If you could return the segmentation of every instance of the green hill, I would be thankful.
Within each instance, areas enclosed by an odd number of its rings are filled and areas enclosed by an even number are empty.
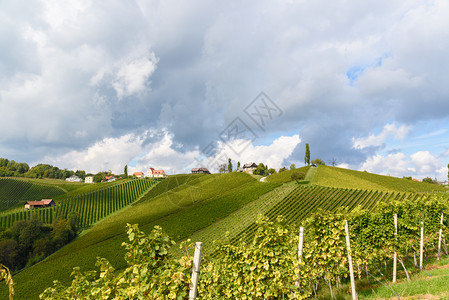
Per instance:
[[[446,192],[448,189],[438,185],[414,181],[406,179],[380,175],[365,172],[357,171],[341,168],[326,166],[318,166],[316,173],[312,180],[312,184],[329,187],[376,190],[406,192],[435,192],[437,191]]]
[[[26,211],[21,207],[13,211],[3,213],[0,217],[0,226],[3,228],[11,227],[15,221],[24,220],[28,220],[35,216],[42,220],[42,223],[51,224],[53,220],[60,218],[66,218],[70,212],[77,212],[80,217],[79,227],[86,227],[133,202],[137,199],[153,185],[157,182],[140,179],[138,180],[123,180],[111,185],[103,185],[101,189],[94,185],[88,193],[80,194],[76,193],[75,196],[55,201],[57,206]]]
[[[291,178],[292,174],[296,172],[302,172],[306,174],[310,168],[310,166],[306,166],[304,167],[298,168],[291,170],[284,171],[279,173],[277,173],[267,176],[267,179],[265,179],[269,182],[276,182],[285,183],[293,181]]]
[[[39,200],[47,198],[52,198],[65,193],[63,189],[57,186],[44,184],[34,183],[27,181],[17,179],[7,178],[0,178],[0,212],[16,207],[19,207],[25,204],[26,201],[32,201]]]
[[[289,223],[298,224],[312,212],[320,208],[334,211],[343,206],[353,208],[359,205],[371,209],[380,201],[398,200],[406,198],[416,199],[423,196],[422,192],[445,191],[442,187],[414,182],[408,180],[325,166],[317,168],[303,169],[312,185],[299,185],[291,181],[288,171],[269,176],[268,183],[260,182],[251,176],[243,173],[200,175],[179,175],[171,176],[149,189],[137,200],[98,222],[74,241],[40,263],[29,268],[14,276],[16,281],[17,299],[28,297],[37,300],[37,295],[56,278],[67,285],[73,267],[78,266],[83,270],[94,270],[96,256],[103,257],[109,260],[116,269],[125,267],[124,251],[120,246],[126,237],[124,230],[126,223],[138,223],[141,230],[148,232],[156,225],[160,225],[170,235],[178,241],[191,237],[193,241],[203,241],[205,254],[213,252],[213,240],[224,239],[225,233],[229,232],[228,238],[233,241],[252,234],[256,217],[260,212],[272,218],[280,214],[284,215]],[[117,194],[115,198],[124,198],[126,194]],[[5,296],[5,289],[1,288],[1,295]],[[91,210],[91,216],[97,214]]]
[[[156,225],[161,225],[169,234],[178,239],[184,239],[193,233],[202,230],[257,199],[262,195],[276,188],[280,184],[270,183],[262,183],[247,174],[237,173],[230,174],[198,175],[185,175],[171,176],[155,186],[161,193],[156,195],[150,191],[135,205],[129,206],[106,218],[98,223],[74,241],[43,261],[20,273],[15,275],[17,298],[28,297],[36,298],[43,288],[51,285],[53,280],[57,279],[67,283],[70,274],[74,266],[80,266],[82,270],[92,269],[97,256],[104,257],[111,261],[115,268],[125,267],[124,252],[120,245],[127,238],[124,230],[126,223],[138,223],[140,228],[148,232]]]

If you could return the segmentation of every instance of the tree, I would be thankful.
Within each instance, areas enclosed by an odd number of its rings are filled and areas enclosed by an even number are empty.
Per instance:
[[[313,160],[312,159],[311,163],[317,165],[325,165],[325,162],[319,158],[317,158]]]
[[[296,169],[296,166],[293,162],[290,166],[290,170]]]
[[[271,168],[267,170],[267,172],[269,175],[277,173],[275,172],[277,171],[273,168]]]
[[[403,176],[403,179],[412,180],[412,176]]]
[[[75,211],[71,211],[68,215],[67,217],[67,221],[68,221],[70,226],[73,231],[73,232],[77,232],[77,231],[79,227],[78,227],[80,223],[80,216],[79,212]]]
[[[433,184],[437,184],[437,180],[435,179],[434,181],[432,178],[428,177],[424,178],[423,177],[422,182],[424,182]]]
[[[127,177],[128,177],[128,167],[129,166],[125,165],[124,170],[124,176]]]
[[[60,248],[66,244],[75,237],[75,233],[72,230],[71,226],[67,220],[63,219],[58,219],[53,222],[52,227],[53,229],[51,234],[52,242],[56,250]]]
[[[295,182],[299,183],[299,181],[304,179],[305,177],[305,173],[303,172],[295,172],[291,175],[291,179],[297,181]]]
[[[305,163],[306,165],[310,165],[310,152],[309,145],[310,144],[306,143],[305,159]]]
[[[257,175],[261,175],[262,176],[266,175],[267,169],[267,167],[262,163],[261,163],[257,166],[256,170],[253,171],[253,174]]]
[[[219,166],[219,173],[224,173],[226,170],[226,164],[224,163],[220,165]]]
[[[333,158],[332,159],[330,163],[334,168],[338,163],[336,158],[335,157]]]
[[[283,168],[280,168],[278,172],[280,173],[288,170],[287,169],[286,167],[281,167]]]
[[[237,171],[240,167],[240,162],[238,160],[237,165]],[[449,165],[448,164],[448,166],[449,166]],[[448,174],[448,176],[449,176],[449,175]]]
[[[229,158],[228,161],[228,172],[231,173],[233,168],[231,158]]]

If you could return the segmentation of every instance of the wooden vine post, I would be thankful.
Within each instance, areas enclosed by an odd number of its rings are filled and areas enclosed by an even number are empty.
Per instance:
[[[393,278],[392,282],[395,283],[397,278],[397,253],[396,244],[395,247],[393,261]],[[394,214],[394,218],[395,234],[394,232],[395,237],[395,241],[397,241],[397,214]]]
[[[345,221],[346,243],[348,255],[348,259],[350,275],[351,287],[352,294],[352,298],[353,300],[357,300],[358,299],[355,287],[355,282],[353,268],[352,260],[350,243],[349,230],[348,223],[346,219]]]
[[[200,268],[201,256],[203,243],[201,242],[196,242],[195,244],[195,248],[193,264],[192,270],[191,281],[189,296],[189,299],[196,299],[197,295],[197,288],[199,276]]]
[[[423,252],[424,234],[424,224],[422,220],[421,222],[421,226],[420,243],[420,259],[419,266],[421,271],[423,268]]]
[[[439,234],[438,245],[438,253],[437,260],[440,260],[441,252],[441,244],[442,238],[443,222],[443,217],[444,215],[442,211],[441,215],[440,224]]]
[[[304,227],[300,227],[299,237],[298,246],[298,272],[296,286],[300,286],[300,275],[299,270],[300,272],[300,265],[302,261],[303,246],[304,234]]]

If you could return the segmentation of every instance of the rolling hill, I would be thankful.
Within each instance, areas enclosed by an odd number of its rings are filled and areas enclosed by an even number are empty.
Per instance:
[[[282,176],[270,177],[267,183],[260,182],[250,175],[239,173],[204,175],[179,175],[171,176],[149,189],[138,199],[95,224],[74,241],[43,261],[15,275],[17,295],[18,299],[30,298],[37,299],[38,294],[56,279],[68,284],[73,266],[79,266],[83,270],[92,270],[97,256],[107,258],[116,269],[125,267],[124,250],[119,246],[126,238],[124,230],[126,223],[138,223],[140,228],[148,233],[155,225],[159,225],[176,240],[183,240],[187,238],[204,243],[203,251],[207,254],[213,254],[213,240],[223,239],[227,231],[231,242],[250,235],[254,229],[254,222],[259,212],[273,218],[280,214],[284,215],[289,223],[298,224],[312,212],[319,208],[335,211],[342,206],[353,208],[357,206],[373,209],[379,201],[399,200],[406,198],[416,199],[423,196],[426,192],[438,192],[445,196],[445,188],[402,179],[324,166],[308,169],[306,179],[311,182],[303,186],[290,181],[286,170]],[[2,287],[0,295],[5,296],[6,290]],[[124,198],[128,192],[116,196]]]
[[[56,185],[44,184],[17,179],[9,178],[0,178],[0,212],[6,211],[6,210],[24,205],[26,201],[33,200],[40,200],[44,198],[52,198],[67,193],[64,189]]]

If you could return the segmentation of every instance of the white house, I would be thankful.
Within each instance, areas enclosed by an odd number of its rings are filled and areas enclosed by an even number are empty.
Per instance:
[[[94,180],[94,176],[86,176],[85,179],[85,183],[94,183],[93,178]]]
[[[253,173],[253,171],[257,169],[257,165],[254,163],[247,163],[243,165],[243,172],[251,174]]]
[[[134,172],[133,175],[133,177],[135,177],[139,179],[143,179],[144,177],[144,173],[142,172]]]
[[[164,171],[162,170],[156,170],[153,168],[149,168],[146,174],[146,177],[153,178],[163,178],[167,177]]]
[[[66,178],[66,181],[71,182],[82,182],[82,179],[75,175],[70,176],[72,177]]]

